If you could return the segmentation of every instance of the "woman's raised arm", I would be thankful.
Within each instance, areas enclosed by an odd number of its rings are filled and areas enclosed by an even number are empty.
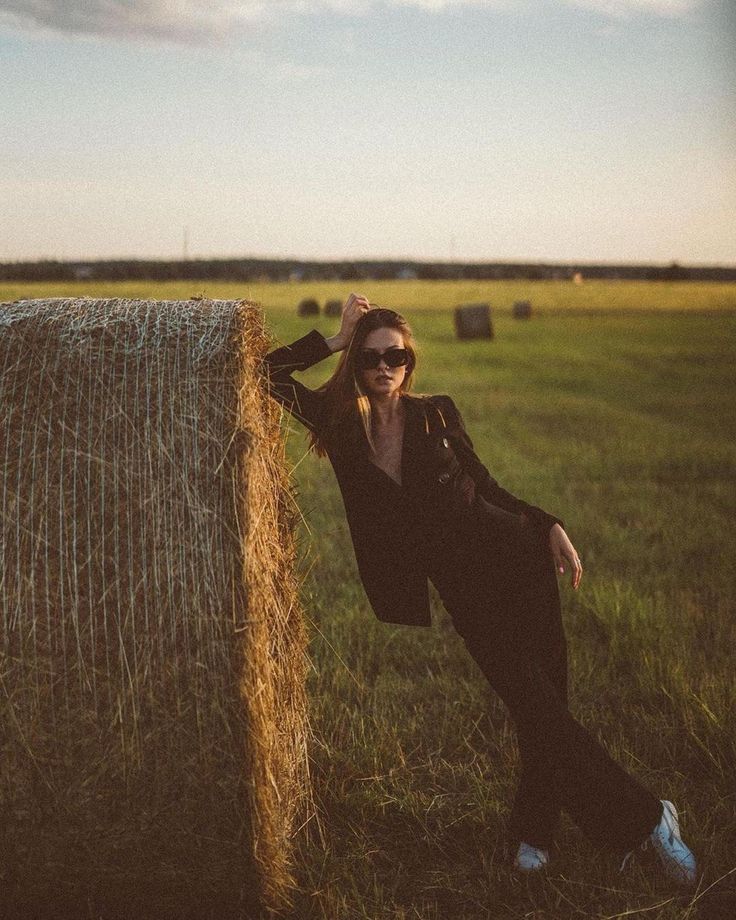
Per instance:
[[[303,371],[344,347],[339,335],[326,339],[318,330],[314,329],[290,344],[279,347],[263,357],[263,367],[267,375],[269,394],[273,397],[310,430],[315,430],[318,426],[322,403],[321,395],[295,379],[291,374],[296,371]]]
[[[321,394],[307,387],[292,376],[293,372],[305,370],[332,354],[345,348],[349,342],[356,323],[362,314],[369,309],[368,300],[362,296],[351,293],[344,305],[341,316],[341,327],[337,335],[327,338],[315,329],[290,344],[277,348],[263,357],[263,367],[269,383],[269,393],[310,430],[316,430],[319,424],[323,400]]]

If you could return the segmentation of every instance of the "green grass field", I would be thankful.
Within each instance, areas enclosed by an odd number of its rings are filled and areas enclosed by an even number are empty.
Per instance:
[[[312,630],[310,687],[315,731],[314,770],[323,837],[304,848],[304,886],[314,894],[299,909],[309,918],[521,918],[614,917],[660,905],[645,916],[724,918],[736,917],[736,711],[733,659],[736,484],[734,340],[736,317],[670,314],[542,316],[526,323],[499,316],[495,342],[456,342],[448,311],[408,311],[421,348],[419,391],[452,393],[464,416],[478,452],[496,478],[511,491],[560,515],[586,566],[580,591],[561,585],[570,646],[573,710],[650,789],[680,805],[685,836],[698,855],[705,875],[702,889],[726,876],[698,900],[673,894],[646,862],[622,878],[611,860],[593,852],[573,825],[567,827],[549,880],[522,881],[512,875],[503,851],[505,817],[513,791],[516,752],[512,726],[434,595],[435,629],[425,631],[376,622],[359,588],[337,486],[329,466],[304,453],[305,440],[296,422],[291,422],[288,445],[306,524],[304,601]],[[269,317],[283,342],[311,329],[311,322],[274,312]],[[329,374],[334,357],[301,376],[314,386]],[[328,334],[337,322],[320,318],[315,325]]]
[[[587,311],[686,311],[690,312],[736,310],[736,284],[682,282],[658,283],[623,281],[586,281],[579,286],[568,281],[439,282],[419,281],[265,283],[242,283],[199,281],[165,282],[111,282],[85,281],[70,283],[0,283],[0,301],[31,297],[80,296],[151,297],[161,299],[186,299],[199,294],[214,298],[247,298],[261,303],[268,310],[293,310],[301,297],[315,297],[321,301],[330,298],[344,299],[352,289],[364,294],[374,303],[412,313],[418,309],[447,310],[463,302],[489,301],[495,311],[510,312],[514,300],[531,299],[535,312]]]
[[[263,302],[270,328],[285,343],[315,328],[329,335],[338,329],[338,319],[295,317],[293,308],[300,295],[345,296],[352,289],[406,313],[419,344],[418,392],[450,393],[460,408],[479,455],[504,487],[560,516],[586,567],[580,589],[573,593],[566,575],[561,588],[570,648],[572,710],[650,790],[678,805],[685,838],[698,855],[703,881],[691,895],[674,892],[644,856],[622,877],[610,856],[594,852],[571,823],[566,823],[547,878],[517,879],[504,852],[505,820],[513,792],[517,757],[512,724],[462,643],[433,590],[434,629],[385,625],[374,619],[360,585],[337,485],[328,462],[306,454],[306,436],[296,421],[284,418],[288,455],[304,521],[300,526],[303,605],[310,625],[312,773],[319,813],[298,836],[300,894],[293,920],[488,920],[646,917],[728,920],[736,916],[736,715],[734,579],[736,494],[736,360],[736,285],[561,283],[460,285],[405,283],[389,285],[124,285],[26,286],[0,289],[1,299],[87,293],[98,296],[249,297]],[[451,306],[479,298],[497,305],[495,341],[457,342],[453,335]],[[526,323],[507,315],[513,299],[529,297],[539,314]],[[331,374],[336,355],[300,376],[313,387]]]

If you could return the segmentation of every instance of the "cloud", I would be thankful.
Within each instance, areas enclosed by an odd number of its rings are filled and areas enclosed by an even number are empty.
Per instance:
[[[284,4],[277,0],[270,3],[255,1],[238,3],[213,0],[209,4],[192,0],[0,0],[0,11],[5,22],[27,29],[79,35],[94,35],[133,40],[168,41],[189,44],[206,44],[222,41],[232,29],[246,21],[260,18],[267,10]]]
[[[189,44],[210,44],[222,42],[242,27],[266,21],[276,24],[283,15],[331,13],[360,16],[380,8],[411,7],[437,13],[454,8],[466,7],[510,10],[530,4],[531,0],[239,0],[91,0],[0,0],[0,21],[20,29],[82,35],[96,35],[136,41],[164,41]],[[566,4],[588,9],[609,17],[620,18],[639,13],[668,17],[683,16],[702,4],[705,0],[561,0]]]
[[[564,0],[569,4],[591,10],[607,17],[624,18],[634,14],[648,14],[661,17],[674,18],[685,16],[703,5],[703,0]]]

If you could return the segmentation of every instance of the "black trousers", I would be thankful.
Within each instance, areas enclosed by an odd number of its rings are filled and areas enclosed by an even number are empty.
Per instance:
[[[430,576],[468,650],[491,685],[505,703],[516,726],[521,765],[520,775],[509,826],[515,846],[520,840],[542,848],[550,847],[563,808],[593,844],[622,854],[640,844],[658,823],[662,813],[662,803],[610,757],[604,747],[573,717],[568,708],[567,645],[562,624],[557,578],[549,549],[540,544],[530,547],[525,545],[512,552],[507,545],[478,564],[461,564],[447,551],[429,557],[434,560]]]

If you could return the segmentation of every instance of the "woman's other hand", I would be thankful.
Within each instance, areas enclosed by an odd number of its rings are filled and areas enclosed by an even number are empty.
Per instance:
[[[557,573],[564,574],[566,563],[569,565],[571,573],[571,582],[574,589],[578,588],[582,574],[582,566],[578,554],[563,528],[557,522],[551,529],[549,535],[549,544]]]
[[[343,305],[341,319],[341,326],[338,336],[343,341],[345,348],[349,343],[351,338],[356,324],[362,315],[367,312],[370,308],[367,298],[357,294],[351,293]]]

